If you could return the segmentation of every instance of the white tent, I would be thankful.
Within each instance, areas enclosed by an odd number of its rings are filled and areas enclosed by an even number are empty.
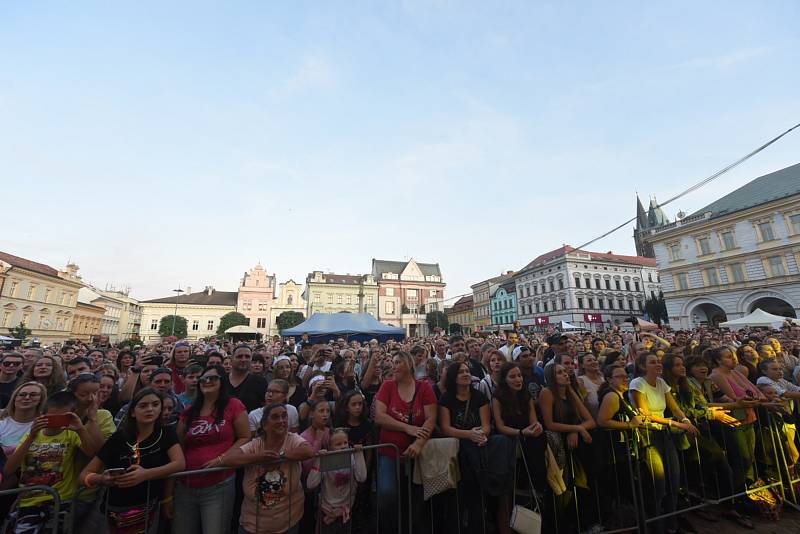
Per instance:
[[[748,315],[741,318],[720,323],[718,326],[733,329],[739,329],[747,326],[752,327],[760,327],[779,328],[783,325],[787,318],[765,312],[758,308]]]
[[[239,325],[226,329],[225,331],[226,334],[259,334],[258,330],[249,326],[243,325]]]
[[[583,328],[572,325],[572,324],[565,321],[561,321],[558,326],[559,329],[563,331],[566,330],[582,330]]]

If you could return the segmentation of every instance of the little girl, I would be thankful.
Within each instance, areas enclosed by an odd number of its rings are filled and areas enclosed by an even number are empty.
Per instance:
[[[367,471],[362,446],[356,445],[351,456],[350,467],[342,469],[321,472],[320,467],[320,456],[316,458],[307,480],[308,489],[320,488],[320,506],[322,517],[319,534],[337,534],[349,532],[348,525],[351,519],[351,509],[355,500],[358,484],[366,479]],[[342,428],[333,429],[330,439],[330,451],[338,451],[349,448],[348,434],[346,429]],[[320,450],[320,455],[325,455],[328,451]]]

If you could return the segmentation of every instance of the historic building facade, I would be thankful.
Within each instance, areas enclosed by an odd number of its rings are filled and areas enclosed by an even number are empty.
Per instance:
[[[91,342],[93,337],[101,335],[101,331],[103,324],[103,317],[106,309],[99,305],[83,302],[79,300],[75,309],[70,338],[79,340],[87,343]]]
[[[494,294],[490,297],[491,317],[491,324],[494,326],[504,326],[511,327],[517,319],[517,309],[516,286],[514,278],[510,278],[498,286]]]
[[[445,312],[452,331],[453,325],[458,325],[463,333],[471,333],[474,329],[475,325],[474,316],[473,299],[473,295],[465,295],[460,298],[454,303],[452,307],[446,308]]]
[[[348,312],[355,313],[368,313],[377,319],[378,285],[372,274],[360,275],[325,273],[321,271],[314,271],[307,275],[305,297],[307,304],[307,317],[319,312],[324,313]]]
[[[187,318],[187,340],[192,341],[215,335],[222,316],[237,309],[238,292],[217,291],[212,286],[207,286],[204,291],[150,300],[142,301],[142,328],[140,336],[145,343],[160,341],[161,337],[158,332],[161,318],[175,314]]]
[[[280,333],[277,325],[277,320],[281,313],[288,311],[298,312],[305,316],[306,312],[306,303],[303,297],[303,286],[290,279],[286,282],[279,284],[278,295],[273,301],[270,311],[270,318],[268,336],[277,335]]]
[[[652,229],[644,237],[653,246],[662,277],[665,298],[671,325],[675,328],[686,328],[740,318],[758,308],[770,313],[794,317],[800,314],[800,179],[800,163],[758,178],[683,219]]]
[[[643,316],[645,299],[658,297],[661,287],[655,259],[638,256],[630,256],[577,250],[567,244],[560,248],[539,256],[514,275],[517,297],[519,323],[524,326],[543,326],[564,321],[574,325],[595,330],[606,329],[623,322],[625,318]]]
[[[77,302],[78,291],[82,286],[77,266],[70,263],[65,271],[59,271],[47,265],[6,253],[0,251],[0,335],[8,335],[10,330],[22,323],[33,332],[27,341],[37,341],[44,345],[60,343],[70,338]]]
[[[473,297],[473,316],[475,329],[479,331],[492,325],[491,299],[501,284],[512,278],[514,274],[512,270],[498,276],[485,280],[471,286]]]
[[[441,271],[438,264],[417,263],[413,258],[406,262],[402,261],[372,260],[372,275],[378,286],[378,320],[386,324],[405,328],[409,336],[422,336],[430,334],[426,319],[426,314],[431,311],[443,311],[443,304],[445,284],[442,280]]]
[[[237,311],[243,314],[250,320],[250,326],[255,328],[263,335],[267,335],[270,331],[271,309],[275,295],[275,275],[269,275],[262,265],[258,264],[244,275],[239,286],[237,304]]]
[[[104,311],[102,319],[100,335],[108,336],[109,343],[116,343],[121,341],[120,332],[120,320],[124,303],[120,300],[114,297],[100,294],[91,287],[87,286],[80,289],[78,295],[78,302],[102,307]]]

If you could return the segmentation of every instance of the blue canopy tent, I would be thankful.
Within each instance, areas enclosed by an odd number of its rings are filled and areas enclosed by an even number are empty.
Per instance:
[[[299,325],[282,331],[280,335],[298,337],[305,333],[309,334],[309,340],[313,343],[320,343],[341,337],[347,340],[367,341],[374,338],[383,343],[388,339],[401,340],[407,335],[405,329],[386,325],[378,321],[368,313],[316,313]]]

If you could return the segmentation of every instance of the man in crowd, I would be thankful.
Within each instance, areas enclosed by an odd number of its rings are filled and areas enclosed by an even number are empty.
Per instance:
[[[183,374],[190,358],[190,344],[184,340],[176,343],[172,351],[171,357],[169,361],[166,365],[172,372],[172,380],[175,393],[179,394],[183,392],[185,388],[183,378]]]
[[[76,357],[66,363],[66,367],[65,370],[69,380],[83,373],[92,373],[91,362],[88,358],[82,357]]]
[[[241,345],[233,349],[232,360],[232,369],[229,377],[232,396],[238,398],[245,406],[249,412],[254,410],[263,405],[263,400],[266,394],[267,388],[267,383],[265,378],[256,375],[250,372],[250,366],[252,358],[252,349],[246,345]]]
[[[0,408],[5,408],[9,400],[12,393],[19,383],[19,379],[23,366],[24,358],[19,352],[7,352],[3,354],[0,364]]]
[[[432,357],[437,361],[437,365],[441,365],[441,362],[447,360],[448,343],[445,339],[441,338],[437,338],[434,342],[434,349],[435,353]]]

